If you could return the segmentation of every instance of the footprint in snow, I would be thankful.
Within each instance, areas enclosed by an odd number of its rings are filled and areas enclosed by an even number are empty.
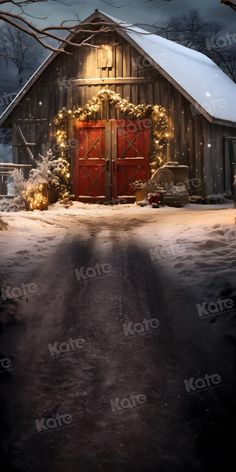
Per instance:
[[[226,241],[214,240],[207,240],[202,243],[199,244],[199,248],[212,249],[219,248],[226,245],[225,242]]]

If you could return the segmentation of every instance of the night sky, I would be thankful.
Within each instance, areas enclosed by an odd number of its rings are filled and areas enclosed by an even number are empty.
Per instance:
[[[63,3],[50,1],[45,4],[41,3],[28,7],[28,12],[42,17],[48,16],[46,22],[52,24],[56,24],[66,19],[72,19],[78,16],[81,20],[85,18],[97,8],[114,16],[123,20],[134,23],[163,24],[169,17],[173,17],[181,15],[193,9],[199,9],[203,17],[207,20],[217,20],[223,24],[225,31],[235,32],[236,28],[236,12],[226,6],[220,4],[220,0],[126,0],[87,0],[83,1],[67,0],[63,0]]]

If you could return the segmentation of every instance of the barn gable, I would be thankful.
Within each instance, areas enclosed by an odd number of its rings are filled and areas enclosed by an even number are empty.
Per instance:
[[[107,21],[116,25],[121,35],[155,68],[184,96],[191,102],[193,106],[211,122],[232,126],[236,126],[236,85],[215,63],[206,56],[198,52],[156,35],[151,34],[144,30],[128,24],[102,12],[96,11],[84,21],[84,23],[100,21]],[[3,126],[8,118],[24,96],[60,53],[56,52],[49,55],[49,56],[37,70],[5,111],[0,118],[0,126]],[[67,39],[75,41],[75,34],[68,34]],[[77,28],[79,33],[80,27]]]

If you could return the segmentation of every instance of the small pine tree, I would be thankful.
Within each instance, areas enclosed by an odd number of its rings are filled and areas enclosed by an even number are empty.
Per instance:
[[[2,199],[0,202],[0,211],[4,212],[25,210],[26,208],[26,204],[25,200],[24,193],[26,186],[26,181],[24,178],[22,171],[18,169],[14,169],[10,174],[10,176],[12,179],[13,190],[15,195],[13,199]]]
[[[26,181],[21,170],[16,169],[11,172],[11,176],[13,181],[13,188],[15,195],[14,199],[13,200],[13,204],[15,208],[14,212],[15,211],[25,210],[26,206],[26,204],[24,194],[24,190],[25,192],[27,182]]]
[[[69,193],[68,191],[70,183],[70,168],[69,164],[67,160],[63,158],[56,158],[52,151],[52,150],[47,151],[45,156],[39,155],[39,159],[36,164],[36,168],[30,171],[30,175],[29,182],[47,183],[49,187],[55,188],[59,196],[59,199],[63,199],[65,193]]]
[[[11,177],[13,181],[13,187],[15,195],[22,195],[25,189],[26,185],[26,181],[21,170],[17,169],[14,169],[10,174]]]

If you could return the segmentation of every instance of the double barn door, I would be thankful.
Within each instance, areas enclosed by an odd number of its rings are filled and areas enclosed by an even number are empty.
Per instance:
[[[118,197],[130,199],[133,195],[132,182],[136,180],[145,180],[149,178],[150,170],[149,162],[150,156],[150,139],[151,133],[149,120],[101,120],[97,121],[75,121],[75,138],[77,141],[77,147],[74,161],[73,184],[73,192],[78,200],[90,201],[111,200]]]

